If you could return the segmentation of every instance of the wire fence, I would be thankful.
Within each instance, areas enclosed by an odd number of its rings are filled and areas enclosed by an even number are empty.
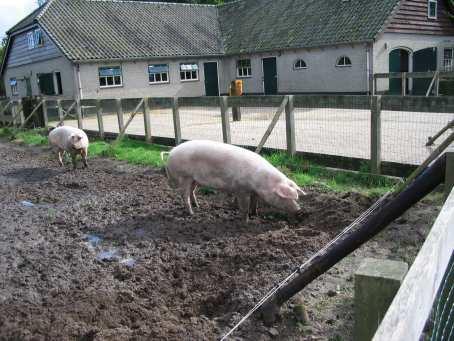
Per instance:
[[[180,140],[203,139],[228,142],[236,145],[256,147],[263,139],[265,148],[325,156],[341,157],[372,162],[379,166],[381,161],[409,165],[419,165],[451,130],[446,131],[433,146],[425,147],[428,139],[454,120],[454,97],[428,98],[424,97],[374,96],[339,96],[300,95],[296,96],[255,96],[227,97],[225,110],[221,105],[223,99],[219,97],[173,98],[147,98],[140,104],[142,98],[118,99],[87,99],[79,102],[69,99],[59,101],[50,99],[46,108],[50,126],[54,126],[64,115],[64,125],[81,126],[86,130],[119,133],[133,112],[138,111],[126,129],[126,134],[145,136],[149,130],[149,138],[161,137]],[[381,98],[379,107],[374,108],[377,98]],[[290,105],[283,100],[292,98]],[[98,121],[98,115],[102,120],[102,127]]]

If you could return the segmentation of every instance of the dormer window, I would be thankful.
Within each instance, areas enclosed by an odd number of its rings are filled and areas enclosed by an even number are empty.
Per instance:
[[[352,63],[349,57],[345,56],[343,56],[339,58],[336,64],[337,67],[351,67],[352,65]]]
[[[428,18],[431,19],[437,19],[437,0],[428,0]]]
[[[307,66],[306,62],[302,59],[298,59],[294,64],[294,70],[306,69],[307,67]]]
[[[43,37],[42,30],[39,28],[27,33],[28,49],[34,49],[40,47],[41,47],[44,45],[44,41]]]

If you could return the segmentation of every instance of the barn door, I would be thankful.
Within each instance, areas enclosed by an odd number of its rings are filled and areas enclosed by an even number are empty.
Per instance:
[[[265,95],[273,95],[277,94],[278,87],[277,80],[277,71],[276,60],[275,56],[270,58],[265,58],[262,60],[263,64],[264,84],[264,91]]]
[[[409,51],[402,49],[396,49],[391,51],[389,57],[389,72],[409,72]],[[389,81],[389,93],[392,95],[402,95],[402,79],[395,79],[391,78]],[[406,92],[408,93],[408,81],[407,86]]]
[[[431,47],[414,52],[413,57],[413,72],[421,72],[436,71],[437,67],[437,47]],[[412,94],[425,96],[430,85],[432,78],[426,78],[422,79],[413,79],[413,89]]]

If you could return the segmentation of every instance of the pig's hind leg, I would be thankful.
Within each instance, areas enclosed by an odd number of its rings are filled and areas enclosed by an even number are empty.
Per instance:
[[[191,197],[190,197],[192,204],[193,204],[198,208],[200,207],[196,196],[197,184],[194,180],[191,185]]]
[[[191,203],[191,198],[193,195],[193,180],[191,179],[185,179],[182,184],[183,196],[184,203],[190,215],[194,214]]]

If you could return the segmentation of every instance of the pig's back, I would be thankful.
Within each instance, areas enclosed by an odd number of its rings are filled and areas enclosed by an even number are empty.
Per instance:
[[[61,126],[63,127],[58,127],[52,130],[49,134],[48,138],[50,143],[59,147],[59,148],[66,149],[68,146],[70,136],[74,133],[76,134],[80,134],[83,136],[83,140],[88,142],[88,138],[84,131],[81,130],[77,128],[68,126]]]
[[[176,173],[181,176],[193,177],[195,181],[200,184],[220,188],[236,188],[240,187],[246,189],[255,187],[255,182],[259,180],[259,174],[268,173],[275,174],[275,168],[259,155],[248,150],[239,147],[212,141],[195,140],[184,143],[173,149],[170,154],[167,166],[171,173]]]

